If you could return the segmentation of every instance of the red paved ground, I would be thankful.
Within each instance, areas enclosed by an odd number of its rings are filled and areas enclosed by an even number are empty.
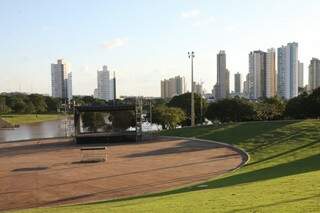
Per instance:
[[[235,150],[212,143],[192,140],[172,139],[157,139],[141,143],[121,144],[114,144],[107,147],[108,158],[106,162],[83,164],[75,163],[80,160],[80,147],[67,140],[58,139],[35,141],[0,143],[0,210],[16,209],[33,207],[85,202],[118,198],[157,192],[198,182],[207,180],[231,170],[239,166],[243,160],[242,156]],[[44,169],[36,171],[23,171],[24,169],[38,167]]]

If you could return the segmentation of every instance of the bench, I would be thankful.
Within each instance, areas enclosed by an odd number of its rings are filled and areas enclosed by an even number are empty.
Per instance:
[[[85,163],[96,162],[102,162],[106,161],[107,157],[106,152],[107,147],[101,146],[97,146],[95,147],[83,147],[80,149],[81,153],[81,162]]]

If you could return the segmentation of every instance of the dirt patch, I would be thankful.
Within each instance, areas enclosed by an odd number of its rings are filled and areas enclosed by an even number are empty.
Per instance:
[[[157,138],[143,143],[117,144],[107,145],[107,161],[89,164],[75,164],[80,161],[80,147],[68,140],[58,139],[6,143],[0,144],[0,210],[5,210],[86,202],[119,198],[146,194],[165,190],[207,180],[238,167],[243,161],[242,157],[236,150],[217,144],[194,140]]]

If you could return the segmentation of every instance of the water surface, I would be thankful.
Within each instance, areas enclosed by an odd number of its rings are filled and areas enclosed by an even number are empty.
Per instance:
[[[20,125],[20,128],[0,130],[0,142],[7,141],[23,140],[39,138],[41,138],[62,137],[66,135],[66,130],[67,128],[68,130],[68,125],[65,125],[65,120],[56,120],[52,121],[48,121],[29,124],[26,124]],[[69,132],[67,129],[68,134],[69,135],[70,133],[70,129]]]

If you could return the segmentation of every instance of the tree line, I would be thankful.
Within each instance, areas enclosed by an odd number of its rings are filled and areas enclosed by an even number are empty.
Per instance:
[[[60,98],[56,98],[44,95],[38,94],[13,93],[12,93],[2,93],[0,96],[0,114],[10,114],[8,113],[17,114],[34,114],[53,113],[57,113],[64,110],[64,105],[66,101]],[[91,96],[74,96],[72,100],[70,101],[71,105],[68,105],[68,108],[69,112],[72,112],[72,104],[75,103],[78,105],[97,105],[106,104],[107,102],[103,100],[94,98]]]
[[[202,124],[206,119],[212,122],[231,122],[254,121],[270,120],[293,119],[320,118],[320,88],[314,90],[310,93],[304,92],[298,96],[289,100],[285,100],[279,97],[265,98],[254,101],[238,97],[224,99],[208,104],[205,99],[201,98],[199,95],[195,95],[195,120],[196,124]],[[176,96],[169,101],[165,103],[156,104],[153,108],[153,121],[163,127],[163,129],[170,129],[175,128],[178,126],[190,126],[191,110],[190,104],[191,102],[191,93],[187,93],[182,95]]]
[[[1,94],[0,97],[0,114],[17,113],[21,114],[44,113],[55,113],[61,104],[61,100],[57,98],[53,98],[51,97],[38,94],[29,94],[31,95],[20,93],[7,93],[5,94]]]
[[[235,122],[248,121],[269,120],[292,119],[320,118],[320,88],[314,90],[310,93],[304,92],[298,96],[287,101],[278,97],[260,99],[253,101],[238,97],[232,98],[224,99],[208,104],[206,100],[195,94],[195,120],[196,124],[201,124],[206,121],[217,122]],[[153,106],[151,115],[147,113],[149,120],[152,115],[152,122],[160,125],[165,129],[172,129],[178,126],[190,126],[191,120],[191,93],[187,93],[174,97],[170,100],[157,99],[149,100],[143,100],[144,110],[149,111],[148,105],[151,101]],[[17,113],[58,113],[64,102],[64,100],[38,94],[8,93],[0,94],[0,114]],[[106,101],[89,96],[74,96],[72,101],[79,105],[92,105],[113,104],[113,101],[106,102]],[[134,105],[135,99],[130,99],[123,100],[116,100],[116,104],[130,103]]]

